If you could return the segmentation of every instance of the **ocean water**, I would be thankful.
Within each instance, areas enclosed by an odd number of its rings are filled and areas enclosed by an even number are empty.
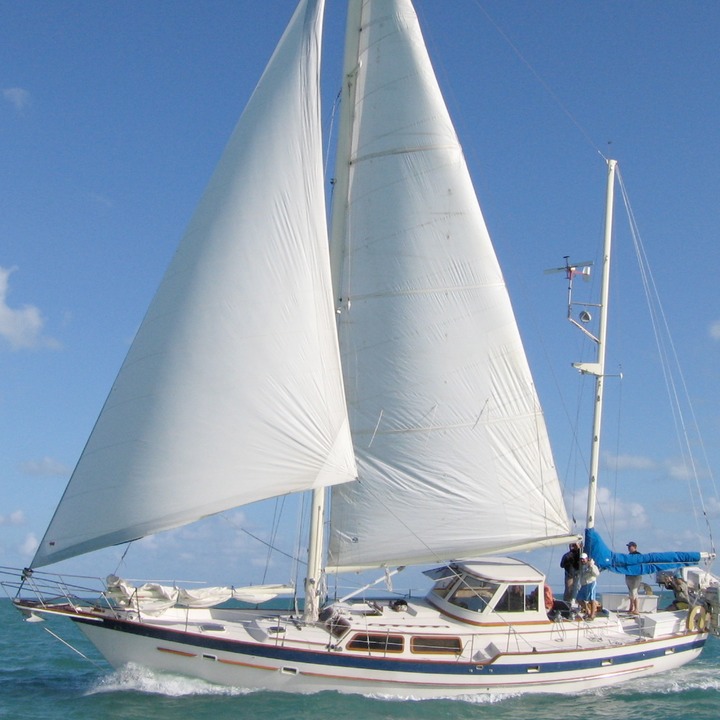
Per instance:
[[[275,720],[315,720],[320,717],[340,720],[556,720],[560,718],[643,720],[718,720],[720,716],[720,640],[711,637],[700,659],[673,673],[629,682],[619,687],[569,696],[521,696],[490,700],[481,696],[464,700],[389,700],[371,697],[345,696],[330,692],[308,696],[246,691],[240,688],[222,688],[191,679],[155,675],[138,667],[116,672],[106,664],[70,622],[24,623],[9,601],[1,599],[0,610],[0,717],[12,720],[252,720],[265,717]],[[44,628],[52,630],[87,656],[85,660],[50,634]]]

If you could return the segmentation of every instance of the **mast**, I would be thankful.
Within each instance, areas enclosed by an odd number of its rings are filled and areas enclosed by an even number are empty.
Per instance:
[[[312,493],[310,524],[308,548],[308,564],[305,582],[305,598],[303,618],[306,622],[315,622],[318,618],[321,601],[321,586],[323,551],[323,535],[325,499],[326,497],[325,488],[315,488]]]
[[[351,0],[348,4],[341,99],[341,108],[336,155],[332,200],[332,218],[330,232],[330,257],[334,299],[339,314],[345,301],[341,296],[342,272],[346,243],[348,238],[347,217],[349,197],[349,182],[354,130],[354,124],[360,39],[362,20],[362,0]]]
[[[596,503],[603,401],[605,370],[605,359],[607,328],[610,266],[612,234],[615,172],[617,161],[610,159],[608,165],[602,275],[598,337],[591,336],[597,344],[596,363],[573,363],[580,372],[595,375],[595,396],[591,448],[588,496],[586,518],[586,528],[593,528],[595,523]]]
[[[343,302],[341,296],[342,269],[347,232],[347,208],[355,97],[362,9],[362,0],[349,0],[347,15],[341,108],[336,155],[335,177],[333,182],[332,217],[329,242],[333,295],[333,302],[340,313]],[[303,617],[306,622],[317,621],[321,603],[323,563],[325,513],[327,490],[323,488],[313,489],[308,548],[308,564],[305,582],[305,604]]]

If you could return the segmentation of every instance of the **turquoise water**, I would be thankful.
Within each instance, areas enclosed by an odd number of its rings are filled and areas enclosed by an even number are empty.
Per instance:
[[[671,674],[630,682],[617,688],[572,696],[511,697],[490,701],[481,697],[464,701],[397,701],[323,693],[310,697],[219,688],[200,681],[156,675],[137,668],[116,672],[107,666],[71,623],[58,622],[29,624],[24,622],[8,601],[0,600],[0,717],[15,720],[239,720],[265,718],[272,720],[365,720],[557,720],[561,718],[643,720],[718,720],[720,716],[720,642],[712,637],[699,660]],[[85,660],[45,631],[47,626],[89,657]]]

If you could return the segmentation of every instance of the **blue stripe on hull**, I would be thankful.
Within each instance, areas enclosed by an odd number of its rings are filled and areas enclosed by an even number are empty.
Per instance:
[[[330,650],[323,652],[265,645],[190,634],[184,632],[104,618],[101,623],[72,616],[73,621],[111,630],[155,639],[161,641],[178,643],[187,646],[292,663],[306,663],[337,668],[341,667],[368,670],[447,675],[513,675],[544,674],[596,669],[609,670],[608,664],[617,669],[629,664],[646,661],[665,656],[669,652],[679,653],[701,649],[705,645],[706,637],[672,646],[648,647],[652,642],[643,643],[643,650],[622,655],[608,654],[580,660],[554,661],[542,662],[543,652],[532,655],[537,661],[506,664],[491,662],[485,664],[453,661],[412,660],[401,658],[381,658],[364,655],[350,655]]]

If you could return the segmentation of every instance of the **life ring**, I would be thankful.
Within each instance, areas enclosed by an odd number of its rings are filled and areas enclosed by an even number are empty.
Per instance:
[[[707,613],[705,607],[696,604],[690,611],[687,616],[686,623],[687,629],[692,632],[704,632],[706,628],[706,617]]]

